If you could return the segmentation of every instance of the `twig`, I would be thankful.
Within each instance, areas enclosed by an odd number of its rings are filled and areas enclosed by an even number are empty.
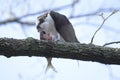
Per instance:
[[[117,42],[112,42],[106,43],[102,46],[104,47],[108,45],[115,44],[116,44],[120,43],[120,41],[115,41]]]
[[[118,11],[119,10],[113,10],[112,13],[105,18],[103,15],[103,13],[102,13],[98,16],[101,16],[103,20],[102,24],[100,26],[95,32],[91,39],[91,40],[90,44],[92,44],[95,36],[98,31],[100,30],[107,19]]]

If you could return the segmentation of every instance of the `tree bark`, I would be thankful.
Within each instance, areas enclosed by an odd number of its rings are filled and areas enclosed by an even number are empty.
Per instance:
[[[120,50],[119,48],[115,48],[105,47],[89,44],[72,43],[62,42],[54,42],[40,41],[36,39],[31,38],[23,39],[4,38],[0,38],[0,55],[2,56],[6,56],[7,58],[15,56],[15,57],[20,56],[27,56],[32,57],[30,56],[35,56],[40,57],[38,56],[44,57],[48,57],[65,58],[74,59],[78,60],[89,61],[93,61],[102,63],[107,64],[120,64]]]

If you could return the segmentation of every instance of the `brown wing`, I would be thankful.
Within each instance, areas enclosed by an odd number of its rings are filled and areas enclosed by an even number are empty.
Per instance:
[[[52,17],[55,23],[56,30],[57,30],[66,42],[79,42],[76,37],[75,32],[72,25],[67,18],[67,17],[59,13],[52,11],[51,10],[50,14]]]

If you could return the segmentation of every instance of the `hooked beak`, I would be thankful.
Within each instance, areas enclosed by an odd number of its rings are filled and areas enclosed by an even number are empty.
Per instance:
[[[39,26],[37,26],[37,31],[40,32],[41,30]]]

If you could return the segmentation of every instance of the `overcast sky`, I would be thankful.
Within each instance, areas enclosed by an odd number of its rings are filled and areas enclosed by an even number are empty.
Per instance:
[[[8,58],[1,56],[0,57],[0,80],[120,80],[120,66],[118,65],[107,65],[96,62],[86,61],[79,61],[79,65],[78,65],[76,60],[56,58],[54,58],[52,62],[54,66],[58,72],[56,74],[54,71],[50,70],[45,74],[45,70],[47,62],[45,58],[41,57],[13,57],[8,59]],[[70,4],[72,3],[72,0],[22,0],[0,0],[0,5],[3,7],[0,7],[0,17],[1,15],[0,21],[2,21],[10,18],[19,17],[26,14],[30,13],[34,13],[46,9],[53,10],[51,9],[55,8]],[[101,24],[103,20],[99,15],[98,17],[98,13],[92,16],[85,16],[76,18],[72,18],[68,20],[73,24],[77,38],[82,43],[90,43],[91,38],[94,33]],[[117,13],[110,17],[105,23],[101,30],[96,35],[93,43],[97,45],[102,45],[108,42],[116,41],[120,41],[120,36],[119,38],[120,30],[120,12],[117,12]],[[0,37],[4,37],[22,39],[29,37],[33,37],[34,38],[39,39],[39,35],[35,27],[35,25],[31,26],[18,24],[19,23],[10,23],[8,24],[0,25]],[[71,13],[76,16],[77,15],[79,15],[91,13],[104,8],[111,9],[113,8],[120,9],[120,1],[118,0],[80,0],[76,5],[74,10],[75,11]],[[70,6],[66,8],[61,10],[58,10],[58,12],[65,15],[69,17],[72,10]],[[22,19],[22,21],[29,21],[34,22],[36,21],[36,17],[42,14],[38,14],[33,16],[27,17]],[[113,44],[115,45],[110,45],[110,47],[115,47],[120,48],[119,44]],[[112,12],[108,12],[104,13],[105,18],[108,15]]]

